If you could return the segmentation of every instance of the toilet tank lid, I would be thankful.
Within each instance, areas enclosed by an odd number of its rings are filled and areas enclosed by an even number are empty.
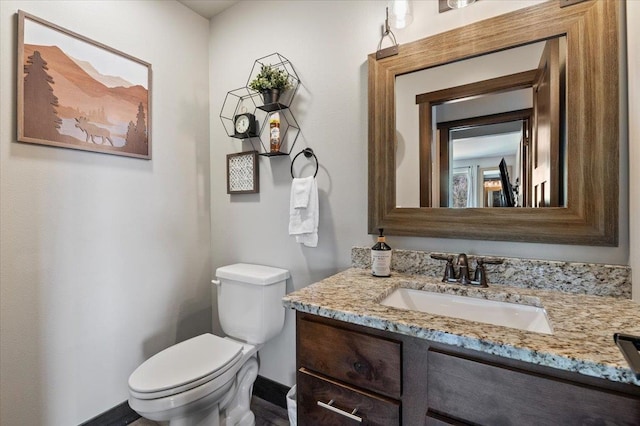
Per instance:
[[[230,265],[217,268],[216,273],[217,278],[234,280],[236,281],[259,285],[270,285],[285,280],[290,277],[289,270],[261,265],[241,263],[236,264]]]

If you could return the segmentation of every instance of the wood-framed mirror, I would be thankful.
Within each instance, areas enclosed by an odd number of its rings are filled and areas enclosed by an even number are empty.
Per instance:
[[[377,61],[374,54],[369,55],[369,149],[368,228],[371,235],[382,227],[387,235],[394,235],[607,246],[618,245],[619,139],[619,30],[622,2],[611,0],[590,0],[564,7],[556,0],[543,3],[399,46],[399,54]],[[399,207],[396,198],[398,185],[396,171],[397,132],[396,127],[396,78],[414,72],[552,39],[566,37],[566,108],[562,132],[566,138],[563,202],[559,207],[534,208],[530,207],[452,208]],[[424,140],[435,139],[432,134],[420,136]],[[420,108],[416,103],[415,112],[417,122]],[[418,132],[431,132],[420,126]]]

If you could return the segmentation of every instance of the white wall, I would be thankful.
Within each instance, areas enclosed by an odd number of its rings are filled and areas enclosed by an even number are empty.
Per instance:
[[[213,259],[214,267],[240,261],[266,264],[291,269],[292,277],[287,290],[299,289],[349,266],[351,246],[371,246],[375,239],[367,234],[367,55],[375,51],[381,35],[386,1],[243,1],[212,19],[210,28],[211,106],[211,168]],[[292,154],[307,146],[314,148],[321,165],[318,180],[321,207],[318,248],[300,247],[287,233],[290,180],[290,158],[260,158],[260,194],[230,196],[226,194],[225,160],[227,154],[251,149],[250,144],[227,137],[218,117],[226,92],[245,85],[254,60],[277,51],[291,60],[302,81],[302,87],[293,105],[293,111],[303,131]],[[388,237],[387,241],[396,248],[461,252],[533,258],[628,264],[627,174],[623,164],[621,196],[620,246],[613,248],[422,238]],[[406,29],[396,32],[397,41],[404,43],[475,21],[530,5],[538,1],[512,1],[484,0],[464,9],[438,14],[436,1],[414,1],[414,23]],[[285,384],[294,383],[295,359],[294,314],[288,311],[284,332],[261,350],[261,375]],[[624,153],[627,141],[623,130],[622,147]],[[626,117],[622,117],[622,127],[626,127]]]
[[[0,1],[0,270],[1,377],[0,420],[1,425],[76,425],[127,400],[127,377],[144,359],[179,340],[210,330],[210,278],[211,264],[210,231],[208,64],[208,21],[176,2],[160,1]],[[15,142],[16,18],[18,8],[153,64],[153,161],[144,160]]]

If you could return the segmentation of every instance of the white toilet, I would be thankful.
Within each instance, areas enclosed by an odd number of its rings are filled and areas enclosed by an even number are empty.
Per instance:
[[[290,275],[287,270],[265,266],[240,263],[218,268],[212,291],[217,293],[219,318],[223,330],[229,337],[222,338],[211,334],[204,334],[182,342],[166,349],[147,360],[134,371],[129,378],[129,405],[143,417],[172,426],[219,425],[254,425],[256,419],[250,409],[252,387],[258,373],[257,353],[263,343],[277,335],[282,329],[284,322],[284,309],[280,300],[285,294],[286,280]]]

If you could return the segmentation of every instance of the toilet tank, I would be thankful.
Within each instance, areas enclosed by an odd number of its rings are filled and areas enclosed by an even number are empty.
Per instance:
[[[262,344],[275,336],[283,329],[285,310],[281,303],[286,290],[286,281],[290,276],[288,270],[267,266],[241,263],[216,268],[216,276],[219,283],[213,287],[217,295],[217,303],[220,323],[223,330],[230,337],[253,344]]]

